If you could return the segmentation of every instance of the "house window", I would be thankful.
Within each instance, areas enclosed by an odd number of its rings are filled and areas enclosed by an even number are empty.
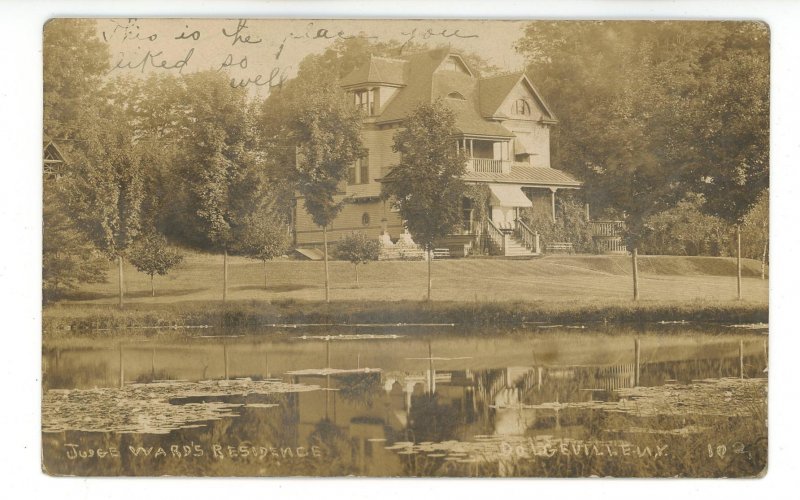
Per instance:
[[[462,203],[462,231],[469,234],[473,232],[473,217],[474,213],[473,200],[467,198],[463,198]]]
[[[454,56],[449,56],[441,65],[440,69],[446,71],[454,71],[466,74],[470,74],[467,69],[458,57]]]
[[[370,222],[370,217],[369,213],[365,212],[366,213],[363,213],[361,221],[363,226],[369,226]]]
[[[369,151],[366,149],[365,155],[359,159],[352,165],[348,169],[348,184],[352,185],[359,184],[368,184],[370,180],[369,175]]]
[[[354,92],[354,100],[357,107],[365,112],[369,116],[373,116],[377,114],[377,104],[379,101],[379,89],[377,88],[370,90],[359,90]]]
[[[529,116],[531,112],[530,106],[526,99],[519,99],[514,102],[512,109],[512,113],[516,115]]]
[[[348,178],[347,182],[349,185],[353,185],[357,183],[356,180],[356,166],[355,164],[348,166]]]

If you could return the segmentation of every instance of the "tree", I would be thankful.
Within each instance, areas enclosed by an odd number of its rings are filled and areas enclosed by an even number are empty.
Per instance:
[[[257,156],[252,143],[253,133],[246,90],[232,87],[226,77],[220,73],[208,71],[189,74],[183,77],[184,93],[182,94],[186,109],[183,115],[185,146],[181,151],[177,175],[184,181],[182,210],[186,219],[185,236],[195,245],[223,252],[223,281],[222,300],[226,301],[228,279],[227,258],[229,249],[235,244],[235,231],[258,205],[257,200],[261,183],[258,171]]]
[[[306,209],[314,222],[323,229],[325,277],[325,301],[329,302],[329,285],[327,228],[343,208],[344,199],[340,196],[340,184],[346,180],[348,166],[363,155],[361,140],[361,115],[359,111],[337,86],[335,81],[316,85],[302,85],[304,99],[288,101],[291,112],[287,122],[286,136],[296,147],[293,177]]]
[[[86,19],[52,19],[45,24],[43,34],[43,89],[44,111],[43,123],[45,140],[60,141],[68,155],[77,161],[73,154],[74,149],[80,150],[80,141],[85,138],[82,131],[92,124],[98,115],[97,110],[102,102],[102,93],[103,79],[109,67],[110,55],[107,46],[97,38],[95,21]]]
[[[129,254],[129,260],[138,270],[150,276],[151,286],[151,295],[155,298],[154,275],[164,276],[173,268],[182,262],[184,256],[178,251],[169,247],[166,238],[154,231],[150,231],[141,237],[132,247]]]
[[[103,128],[98,128],[92,138],[87,141],[87,159],[75,168],[75,175],[66,179],[70,199],[68,209],[77,223],[98,249],[117,262],[119,291],[118,304],[122,308],[124,301],[124,260],[127,249],[133,244],[141,229],[141,209],[144,196],[141,152],[123,118],[111,110],[110,105],[102,122]]]
[[[750,243],[746,249],[744,254],[751,258],[758,258],[761,262],[761,280],[765,279],[768,259],[769,231],[769,190],[764,190],[756,203],[745,217],[742,232],[746,242]]]
[[[353,232],[340,240],[336,247],[336,254],[337,258],[351,262],[355,269],[356,283],[359,283],[358,265],[367,263],[378,259],[380,255],[381,245],[377,239],[370,239],[364,232]]]
[[[268,285],[267,262],[284,254],[290,245],[285,223],[269,212],[247,218],[243,223],[241,233],[237,238],[237,251],[251,258],[262,261],[264,265],[264,288],[267,289]]]
[[[80,284],[106,281],[106,270],[98,251],[84,233],[69,210],[69,196],[73,168],[85,161],[88,137],[96,123],[97,110],[102,102],[102,80],[108,68],[109,53],[106,46],[97,39],[93,20],[55,19],[47,22],[44,28],[43,59],[43,94],[44,106],[43,125],[45,142],[54,141],[67,160],[60,172],[64,179],[45,178],[43,185],[43,222],[42,275],[43,297],[45,301],[56,299],[65,292],[76,288]]]
[[[634,299],[639,299],[637,254],[650,217],[674,206],[684,197],[689,186],[686,174],[691,168],[693,137],[704,119],[694,112],[701,100],[696,91],[710,60],[714,60],[726,33],[743,23],[627,22],[539,22],[530,23],[517,47],[529,60],[528,70],[561,119],[559,127],[553,133],[553,163],[585,180],[587,200],[599,211],[610,209],[623,214],[626,224],[626,242],[631,250]]]
[[[388,176],[390,180],[382,185],[383,195],[391,199],[398,209],[401,217],[414,240],[428,251],[428,300],[431,300],[431,270],[432,252],[436,241],[452,233],[461,222],[461,205],[467,189],[461,178],[465,172],[467,155],[455,147],[455,115],[440,98],[432,103],[419,105],[405,121],[401,130],[395,135],[393,149],[401,155],[401,160]]]
[[[79,230],[74,221],[66,212],[61,199],[63,195],[54,181],[45,181],[43,205],[43,243],[42,283],[43,299],[46,302],[59,299],[65,292],[76,289],[80,283],[98,283],[106,281],[107,264],[95,247],[88,242],[84,234]]]
[[[690,179],[705,198],[704,212],[719,217],[735,227],[737,255],[737,299],[742,300],[741,259],[741,228],[747,216],[769,184],[769,40],[768,27],[762,23],[730,23],[728,30],[719,38],[717,50],[704,66],[693,100],[692,121],[695,125],[688,140],[691,162]]]

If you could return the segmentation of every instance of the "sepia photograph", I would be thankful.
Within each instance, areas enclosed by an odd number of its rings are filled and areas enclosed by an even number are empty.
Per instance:
[[[54,17],[42,26],[41,469],[47,476],[613,478],[761,478],[767,473],[770,261],[770,27],[760,20],[349,19]]]

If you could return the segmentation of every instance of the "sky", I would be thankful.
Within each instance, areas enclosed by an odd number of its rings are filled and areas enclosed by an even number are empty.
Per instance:
[[[271,85],[295,76],[299,62],[307,55],[322,52],[339,38],[365,36],[375,41],[390,41],[423,43],[432,46],[450,44],[454,49],[478,53],[489,62],[505,71],[519,70],[524,66],[524,58],[515,52],[514,44],[523,34],[525,22],[519,21],[433,20],[281,20],[188,18],[184,19],[97,19],[98,38],[108,44],[111,55],[111,75],[145,75],[156,72],[177,74],[210,69],[229,72],[234,85],[246,86],[254,96],[266,96]]]

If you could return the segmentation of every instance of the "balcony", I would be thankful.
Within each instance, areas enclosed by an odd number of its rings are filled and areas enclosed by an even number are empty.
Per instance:
[[[507,160],[478,158],[469,158],[467,165],[467,170],[470,171],[482,173],[510,173],[511,161]]]

